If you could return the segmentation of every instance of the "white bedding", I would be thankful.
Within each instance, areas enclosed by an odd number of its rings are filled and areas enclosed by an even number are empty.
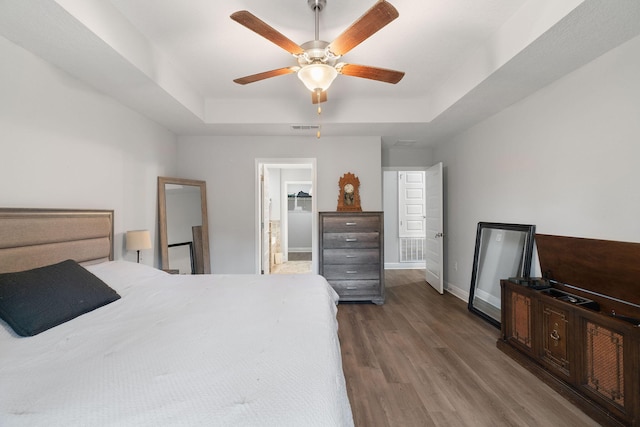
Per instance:
[[[20,338],[0,320],[0,426],[148,426],[349,426],[353,424],[342,368],[336,321],[336,294],[321,276],[311,275],[258,276],[254,275],[172,275],[139,264],[117,261],[86,267],[122,295],[122,299],[32,337]]]

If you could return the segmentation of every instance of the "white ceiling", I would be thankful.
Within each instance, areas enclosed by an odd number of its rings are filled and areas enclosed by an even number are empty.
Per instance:
[[[291,125],[322,125],[322,135],[380,135],[386,146],[413,140],[416,146],[430,145],[489,116],[640,33],[640,1],[627,0],[390,0],[401,16],[347,54],[341,61],[406,71],[404,79],[396,85],[339,75],[329,90],[329,100],[318,117],[310,95],[295,75],[286,75],[243,86],[231,82],[234,78],[296,64],[289,53],[228,18],[235,10],[248,10],[300,45],[314,38],[314,14],[305,0],[239,0],[233,1],[185,0],[1,0],[0,5],[0,34],[179,134],[240,135],[316,135],[314,130],[292,130]],[[374,0],[329,0],[320,15],[320,39],[331,41],[374,4]]]

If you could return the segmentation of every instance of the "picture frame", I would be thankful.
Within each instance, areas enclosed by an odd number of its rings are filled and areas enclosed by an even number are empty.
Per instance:
[[[468,304],[469,311],[479,316],[497,328],[501,327],[501,293],[500,280],[515,277],[529,277],[531,268],[535,230],[535,225],[485,222],[478,222],[477,229],[471,281]]]

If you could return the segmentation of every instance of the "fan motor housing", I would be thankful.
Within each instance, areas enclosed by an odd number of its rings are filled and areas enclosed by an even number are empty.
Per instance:
[[[303,54],[298,56],[298,62],[301,67],[312,63],[324,63],[333,66],[336,61],[336,57],[332,55],[326,49],[329,44],[328,42],[321,40],[313,40],[305,43],[300,46],[306,52]]]
[[[317,8],[320,12],[324,8],[326,4],[326,0],[308,0],[307,2],[310,8],[315,11]]]

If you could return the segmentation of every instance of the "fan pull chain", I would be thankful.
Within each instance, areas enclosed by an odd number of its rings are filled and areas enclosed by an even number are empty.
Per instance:
[[[321,89],[316,89],[317,104],[318,106],[317,110],[318,120],[318,129],[316,135],[317,139],[319,139],[321,135],[321,115],[322,111],[321,102]]]

